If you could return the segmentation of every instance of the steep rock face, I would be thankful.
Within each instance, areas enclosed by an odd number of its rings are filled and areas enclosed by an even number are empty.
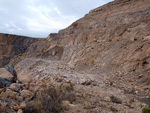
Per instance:
[[[24,53],[28,50],[28,48],[30,45],[40,39],[31,38],[22,36],[11,35],[7,34],[2,34],[1,32],[0,37],[0,67],[3,67],[9,63],[12,57],[20,55]]]
[[[89,72],[100,73],[110,73],[118,70],[127,71],[132,70],[130,69],[135,69],[140,71],[142,69],[149,68],[150,56],[150,15],[150,0],[116,0],[103,6],[97,8],[93,10],[82,18],[78,20],[71,25],[67,28],[61,31],[57,34],[51,34],[47,39],[51,44],[63,47],[64,51],[61,59],[67,61],[69,65],[77,70],[83,70],[87,69]]]

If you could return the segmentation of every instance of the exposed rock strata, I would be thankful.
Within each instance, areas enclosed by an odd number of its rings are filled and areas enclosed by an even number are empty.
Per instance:
[[[134,68],[139,71],[144,68],[149,68],[150,54],[150,41],[148,37],[150,36],[150,5],[149,7],[150,1],[148,0],[116,0],[105,5],[90,11],[91,12],[75,22],[67,28],[61,31],[57,34],[51,34],[47,39],[50,43],[49,47],[53,45],[58,46],[63,48],[63,53],[61,57],[61,60],[68,62],[69,66],[78,70],[88,70],[89,72],[100,73],[112,73],[121,70],[126,72]],[[46,51],[46,49],[42,48]]]
[[[74,85],[74,90],[77,100],[72,104],[67,101],[62,101],[63,106],[69,106],[68,113],[73,112],[85,112],[90,113],[103,112],[101,113],[110,112],[141,113],[143,107],[147,107],[150,102],[150,81],[149,77],[150,71],[150,23],[150,0],[116,0],[114,1],[90,11],[91,12],[75,22],[67,28],[62,30],[57,34],[50,34],[46,39],[38,40],[31,44],[32,43],[26,44],[29,46],[25,51],[19,50],[21,53],[1,51],[4,55],[8,53],[14,55],[10,62],[15,65],[15,68],[18,75],[17,79],[21,82],[19,83],[15,83],[9,82],[9,86],[4,88],[3,84],[0,84],[0,100],[7,99],[3,102],[0,101],[0,104],[6,105],[3,103],[8,101],[9,110],[21,112],[20,111],[25,109],[22,106],[22,101],[29,103],[34,101],[35,95],[38,90],[56,84],[66,85],[69,91],[73,89],[68,88],[68,84]],[[5,72],[10,73],[5,70]]]
[[[40,39],[26,37],[24,36],[20,36],[14,35],[4,34],[0,33],[0,67],[3,67],[9,63],[11,59],[15,56],[21,55],[27,51],[29,46],[33,43]]]

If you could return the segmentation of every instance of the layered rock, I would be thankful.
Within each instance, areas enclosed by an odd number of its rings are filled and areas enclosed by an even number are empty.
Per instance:
[[[23,53],[27,50],[26,54],[24,56],[44,58],[54,60],[60,60],[64,61],[68,63],[70,67],[75,69],[78,71],[82,70],[86,70],[89,72],[100,74],[99,73],[109,74],[120,70],[126,72],[130,70],[135,69],[139,71],[146,68],[149,68],[150,54],[149,46],[150,39],[149,41],[150,33],[149,34],[150,26],[150,9],[149,5],[150,1],[148,0],[116,0],[105,5],[92,10],[82,18],[78,20],[71,25],[67,29],[60,30],[58,34],[50,34],[46,39],[38,41],[32,44],[28,42],[27,46],[32,45],[27,49],[20,49],[19,52]],[[6,63],[9,59],[7,57],[3,57]],[[15,49],[15,53],[10,52],[8,53],[14,54],[18,54]]]
[[[58,35],[53,34],[48,37],[50,44],[52,44],[63,47],[64,51],[61,59],[68,62],[69,65],[77,70],[83,70],[87,69],[89,72],[100,73],[109,73],[120,70],[124,71],[128,71],[132,69],[140,70],[144,68],[149,68],[150,57],[150,42],[149,38],[150,34],[149,29],[150,31],[150,5],[149,7],[150,1],[148,0],[116,0],[114,1],[90,11],[91,12],[75,22],[67,28],[63,30],[59,31]]]
[[[29,46],[33,43],[37,41],[38,40],[40,39],[33,38],[22,36],[12,35],[8,34],[4,34],[0,33],[0,67],[3,67],[9,63],[12,57],[13,58],[15,56],[21,55],[27,51]]]
[[[21,57],[16,57],[10,62],[15,62],[19,59],[23,57],[30,57],[43,58],[49,60],[58,60],[65,61],[69,66],[69,67],[78,71],[82,71],[83,70],[89,73],[109,75],[116,72],[128,72],[132,70],[140,71],[144,69],[149,69],[150,55],[150,31],[149,33],[150,27],[150,9],[149,5],[150,1],[148,0],[116,0],[105,5],[92,10],[82,18],[78,20],[71,25],[67,28],[62,30],[57,34],[50,34],[46,39],[35,41],[35,39],[28,38],[28,42],[25,37],[18,40],[24,40],[25,48],[18,50],[19,52],[12,47],[17,47],[11,45],[11,49],[6,51],[2,51],[3,57],[4,61],[8,63],[10,58],[4,56],[7,55],[12,56],[21,54],[25,52]],[[10,44],[20,45],[16,43],[21,41],[12,42],[14,41],[8,41]],[[5,39],[4,37],[9,37],[4,35],[1,40]],[[6,43],[7,41],[0,41]],[[36,42],[32,44],[32,42]]]
[[[150,71],[150,31],[150,0],[116,0],[114,1],[90,11],[91,12],[75,22],[67,28],[62,30],[57,34],[51,34],[45,39],[16,38],[5,38],[9,35],[2,35],[1,41],[2,45],[1,53],[3,56],[8,55],[12,59],[6,58],[6,62],[3,62],[2,66],[10,62],[16,64],[15,69],[17,73],[17,79],[20,83],[12,83],[10,78],[9,83],[5,82],[0,84],[0,99],[5,101],[3,102],[0,101],[1,106],[4,102],[8,102],[9,110],[21,112],[25,111],[25,104],[33,103],[34,100],[38,91],[44,92],[43,89],[55,85],[60,84],[60,87],[56,86],[58,91],[64,92],[73,90],[76,95],[77,99],[75,103],[71,104],[67,101],[63,101],[64,106],[69,106],[70,112],[77,111],[86,112],[135,112],[140,113],[142,108],[147,107],[145,104],[150,104],[150,81],[149,77]],[[13,80],[15,74],[14,69],[10,67],[6,70],[5,68],[0,69],[0,77],[7,79],[11,76]],[[49,96],[41,96],[48,100]],[[66,86],[64,91],[62,86],[66,84]],[[7,44],[7,48],[2,46]],[[22,49],[16,47],[26,47]],[[75,107],[79,108],[81,110],[77,110]],[[6,74],[10,76],[7,78]],[[8,84],[4,86],[3,84]],[[3,50],[7,49],[7,51]]]

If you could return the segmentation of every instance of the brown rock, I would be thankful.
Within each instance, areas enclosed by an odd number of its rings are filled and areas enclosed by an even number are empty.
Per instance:
[[[20,109],[22,109],[22,107],[18,105],[17,105],[12,108],[17,111]]]
[[[23,100],[23,97],[22,96],[18,96],[17,94],[16,99],[17,100],[20,102],[24,101]]]
[[[39,86],[35,86],[33,90],[31,91],[34,93],[35,93],[41,88]]]
[[[10,85],[9,88],[10,89],[14,91],[19,92],[20,88],[20,84],[16,83],[14,83]]]
[[[24,72],[24,71],[20,73],[19,73],[17,77],[19,78],[17,79],[23,83],[26,83],[31,82],[33,78],[30,74],[29,72]]]
[[[0,68],[0,78],[6,79],[10,81],[11,82],[13,82],[14,76],[4,68]]]
[[[42,87],[46,87],[46,85],[44,81],[43,80],[39,80],[39,86]]]
[[[4,88],[0,88],[0,93],[6,91],[6,89]]]
[[[58,76],[57,78],[56,76],[56,81],[59,82],[63,81],[62,80],[62,78]]]
[[[143,39],[145,40],[150,40],[150,36],[148,36]]]
[[[29,48],[31,44],[39,40],[42,40],[40,39],[34,38],[24,37],[26,36],[21,36],[6,34],[0,33],[0,56],[1,54],[0,61],[0,67],[3,67],[9,63],[14,56],[17,56],[22,54],[26,52],[27,48]],[[19,58],[15,58],[17,59],[13,59],[15,63],[20,61],[21,59]]]
[[[26,103],[24,102],[23,101],[20,105],[22,109],[26,108]]]
[[[18,94],[18,93],[13,91],[10,89],[6,89],[6,91],[1,93],[0,95],[4,98],[7,98],[16,99],[16,97]]]
[[[67,109],[69,108],[69,106],[70,102],[68,101],[62,101],[62,106]]]
[[[23,113],[23,111],[24,110],[20,109],[16,112],[19,113]]]
[[[49,78],[50,82],[50,83],[54,83],[54,78],[52,77]]]
[[[23,90],[20,92],[22,97],[26,100],[31,100],[34,95],[31,91],[27,90]]]
[[[86,85],[91,85],[93,81],[92,80],[88,80],[86,83]]]
[[[33,91],[35,87],[35,84],[34,83],[30,83],[29,86],[29,90]]]
[[[28,91],[29,87],[29,83],[27,82],[28,83],[24,83],[23,85]]]

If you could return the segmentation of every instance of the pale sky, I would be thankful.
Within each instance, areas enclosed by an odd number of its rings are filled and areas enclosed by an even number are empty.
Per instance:
[[[65,28],[78,19],[82,17],[86,14],[91,10],[102,5],[114,0],[0,0],[0,33],[5,33],[21,35],[33,37],[46,37],[51,33],[56,33],[60,30]]]

